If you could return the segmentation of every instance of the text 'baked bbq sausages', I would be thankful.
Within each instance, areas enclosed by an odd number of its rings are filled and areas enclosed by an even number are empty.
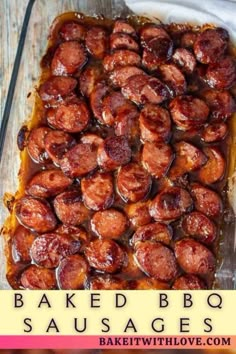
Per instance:
[[[51,28],[49,47],[41,62],[42,73],[36,93],[35,109],[32,122],[22,127],[18,139],[23,161],[20,173],[21,183],[19,192],[8,205],[13,211],[14,225],[7,225],[9,255],[7,277],[12,288],[45,290],[50,289],[75,290],[79,289],[102,290],[140,290],[151,289],[200,290],[214,287],[214,275],[218,258],[219,240],[223,240],[221,228],[226,206],[225,195],[230,163],[231,119],[236,110],[236,62],[228,32],[223,28],[206,25],[200,28],[183,25],[152,23],[134,17],[111,20],[68,14],[59,17]]]

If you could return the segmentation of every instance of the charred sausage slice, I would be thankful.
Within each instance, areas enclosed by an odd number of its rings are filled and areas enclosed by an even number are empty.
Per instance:
[[[115,69],[110,73],[110,79],[112,83],[115,87],[122,87],[126,85],[126,84],[130,82],[130,78],[137,75],[146,75],[146,74],[142,69],[135,66],[127,65],[129,66],[122,66]]]
[[[230,88],[235,84],[236,80],[236,64],[233,58],[232,58],[228,56],[216,63],[208,66],[206,74],[206,80],[209,86],[218,90],[228,89]]]
[[[57,167],[58,166],[60,165],[60,161],[63,157],[66,152],[76,145],[76,141],[72,136],[65,132],[58,130],[54,130],[49,132],[46,136],[44,140],[45,145],[45,149],[48,155]]]
[[[200,170],[198,175],[201,182],[205,184],[211,184],[216,182],[222,179],[225,173],[226,165],[225,159],[224,158],[220,150],[216,147],[205,147],[204,150],[205,155],[208,157],[208,161],[206,163]]]
[[[35,238],[35,236],[31,231],[20,225],[19,225],[14,233],[13,237],[12,238],[12,252],[13,258],[15,262],[27,263],[31,263],[30,249]]]
[[[110,49],[112,50],[125,49],[134,51],[138,52],[139,50],[139,46],[138,44],[132,36],[126,33],[114,33],[110,35]]]
[[[51,104],[56,104],[60,102],[66,96],[72,93],[77,85],[77,80],[74,78],[70,77],[56,76],[52,76],[42,84],[40,85],[39,90],[39,95],[42,100],[46,103]]]
[[[159,67],[159,71],[160,73],[161,79],[168,87],[173,96],[182,95],[184,94],[187,88],[187,84],[185,78],[185,77],[181,71],[175,65],[171,64],[164,64]]]
[[[172,58],[173,58],[174,61],[185,73],[190,74],[195,70],[196,64],[196,60],[193,54],[188,50],[184,48],[177,48],[174,53]]]
[[[107,209],[109,210],[100,211],[96,212],[93,216],[91,220],[91,227],[93,232],[98,236],[102,238],[117,239],[119,238],[124,234],[127,229],[128,225],[128,220],[126,216],[121,212],[115,209]]]
[[[103,105],[102,102],[103,98],[105,97],[109,90],[109,88],[106,84],[105,82],[99,82],[95,87],[92,92],[90,96],[90,105],[94,115],[101,124],[105,124],[104,123],[102,116]]]
[[[151,222],[151,217],[149,213],[149,201],[145,202],[137,202],[139,203],[128,204],[125,208],[125,210],[133,227],[133,228],[137,228],[141,226],[145,225]]]
[[[47,161],[48,159],[48,154],[46,153],[45,146],[45,138],[47,134],[51,131],[48,127],[40,127],[32,130],[30,133],[27,144],[27,150],[32,160],[36,163],[43,163]]]
[[[136,32],[135,30],[127,21],[123,20],[116,20],[114,24],[113,31],[113,33],[124,33],[136,36]]]
[[[85,283],[87,279],[89,270],[89,267],[86,261],[81,255],[75,254],[73,255],[67,256],[66,258],[62,259],[57,270],[57,276],[58,280],[59,288],[65,290],[73,290],[80,289],[84,288]]]
[[[195,275],[191,274],[184,274],[176,279],[172,286],[172,289],[177,290],[203,290],[207,289],[206,285],[202,279]]]
[[[81,187],[83,198],[84,203],[88,208],[96,211],[101,210],[107,209],[112,205],[114,198],[113,182],[112,175],[108,173],[102,173],[98,172],[93,175],[89,177],[82,179],[81,183]]]
[[[215,122],[217,123],[212,123],[206,126],[203,131],[202,134],[201,138],[204,142],[209,143],[217,142],[223,140],[226,136],[228,132],[228,128],[226,124],[223,122]]]
[[[86,30],[84,26],[76,22],[72,21],[64,23],[60,29],[60,36],[66,41],[71,41],[75,40],[82,41],[85,39],[86,34]]]
[[[45,290],[56,289],[57,285],[56,280],[55,273],[53,270],[45,268],[38,267],[35,265],[31,265],[22,273],[20,281],[21,281],[22,286],[26,289],[33,290]]]
[[[156,196],[152,201],[149,208],[150,214],[156,221],[171,221],[179,218],[185,213],[191,209],[192,205],[192,199],[189,193],[185,189],[178,187],[170,187],[156,195]]]
[[[206,90],[203,94],[203,98],[207,101],[206,102],[210,109],[210,113],[214,121],[222,121],[228,118],[235,112],[236,112],[236,103],[234,99],[231,94],[227,91]]]
[[[134,247],[136,247],[139,243],[140,242],[151,241],[155,243],[156,242],[161,242],[169,246],[172,239],[173,232],[172,227],[161,223],[155,222],[156,223],[152,223],[139,227],[136,231],[132,237],[131,242]]]
[[[95,26],[88,30],[86,38],[86,46],[90,54],[97,59],[103,59],[108,48],[108,36],[106,30],[101,27],[97,26]]]
[[[79,84],[80,90],[83,96],[89,97],[93,91],[97,83],[102,80],[103,76],[102,67],[93,65],[94,66],[88,66],[84,69],[79,78]]]
[[[106,56],[105,57],[103,61],[103,64],[105,71],[110,72],[117,68],[117,67],[124,66],[141,66],[141,59],[140,55],[135,52],[131,50],[125,49],[121,49],[123,50],[117,50],[113,53]]]
[[[55,229],[57,224],[56,218],[51,208],[49,203],[48,203],[43,199],[35,198],[28,196],[30,197],[24,197],[20,199],[16,202],[15,207],[16,216],[20,224],[39,233],[49,232]]]

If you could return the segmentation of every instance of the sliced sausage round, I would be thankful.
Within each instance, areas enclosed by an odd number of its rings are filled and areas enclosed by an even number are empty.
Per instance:
[[[177,48],[174,53],[172,58],[173,58],[174,61],[185,73],[190,74],[195,70],[196,64],[196,60],[193,54],[188,50],[184,48]]]
[[[76,240],[78,240],[81,244],[81,250],[84,245],[88,244],[90,237],[88,233],[85,229],[80,226],[75,226],[63,224],[61,224],[55,231],[55,232],[63,235],[67,235],[71,237]]]
[[[115,122],[117,113],[120,108],[126,104],[127,104],[127,101],[121,93],[117,91],[113,91],[104,98],[103,101],[102,118],[104,123],[109,126],[113,126]]]
[[[125,254],[119,245],[115,241],[111,240],[102,240],[98,239],[90,243],[85,251],[85,255],[87,259],[90,266],[100,271],[110,273],[114,273],[121,269],[125,259]]]
[[[175,244],[174,251],[175,249],[175,255],[180,266],[186,273],[204,275],[206,275],[214,271],[216,262],[215,258],[212,252],[208,248],[204,246],[200,243],[190,238],[186,238],[178,241]]]
[[[148,142],[146,142],[143,146],[142,154],[141,158],[143,166],[145,167],[150,174],[156,178],[160,178],[164,176],[167,173],[170,166],[174,158],[174,155],[170,145],[166,144],[160,144]]]
[[[228,89],[234,85],[236,81],[236,64],[233,58],[232,58],[228,56],[222,59],[218,62],[214,64],[209,65],[207,69],[206,76],[206,80],[209,86],[217,90]]]
[[[192,183],[190,187],[190,192],[192,196],[194,201],[194,205],[196,209],[197,210],[205,214],[210,217],[217,217],[221,214],[223,207],[221,199],[219,195],[214,191],[198,183]]]
[[[77,85],[77,80],[74,78],[70,77],[56,76],[52,76],[42,84],[40,85],[39,90],[39,95],[42,100],[43,101],[49,104],[54,104],[59,102],[62,101],[63,97],[64,97],[72,93]]]
[[[159,67],[159,71],[160,73],[161,79],[168,87],[171,93],[176,96],[184,94],[187,88],[187,84],[184,76],[182,72],[175,65],[171,64],[164,64]]]
[[[98,163],[101,168],[105,170],[111,171],[114,170],[120,166],[126,164],[130,161],[131,157],[131,149],[128,143],[128,141],[126,137],[122,136],[118,136],[114,137],[109,137],[105,139],[98,149]]]
[[[161,25],[157,25],[152,23],[148,23],[141,27],[140,32],[140,37],[142,45],[145,46],[146,42],[151,39],[154,38],[159,38],[157,39],[164,38],[169,38],[169,36],[165,29]]]
[[[69,192],[64,192],[58,195],[54,200],[53,205],[54,203],[54,208],[57,216],[62,222],[63,223],[69,225],[74,225],[74,226],[82,224],[84,221],[88,219],[89,215],[89,211],[84,205],[81,199],[82,199],[80,193],[77,191],[67,191]]]
[[[213,243],[217,235],[217,232],[215,224],[205,215],[203,213],[196,211],[186,215],[183,219],[181,223],[182,228],[185,234],[189,236],[192,236],[199,240],[199,241],[204,243],[209,244]]]
[[[136,231],[132,237],[131,242],[135,249],[138,244],[139,246],[139,242],[151,241],[155,243],[156,242],[162,242],[163,244],[170,245],[170,243],[172,239],[173,231],[171,227],[171,226],[160,223],[154,222],[156,223],[152,223],[139,227]]]
[[[115,135],[119,136],[123,135],[127,137],[127,138],[131,140],[134,139],[139,136],[139,129],[138,120],[139,112],[134,104],[127,100],[126,103],[117,110],[117,114],[115,119],[114,128]]]
[[[54,196],[60,193],[71,185],[73,181],[70,178],[66,177],[62,171],[54,169],[49,169],[51,170],[44,170],[37,173],[36,173],[26,186],[26,192],[32,196],[35,197],[44,198],[48,198],[52,196]]]
[[[224,139],[228,133],[228,129],[227,125],[223,122],[215,122],[217,123],[212,123],[206,126],[203,131],[201,137],[202,140],[207,143],[211,143],[220,141]]]
[[[108,37],[107,33],[104,28],[97,26],[95,26],[88,30],[86,37],[86,46],[90,54],[97,59],[103,59],[104,56],[108,48]]]
[[[89,270],[89,267],[86,261],[81,255],[75,254],[62,259],[57,270],[57,278],[58,280],[59,288],[65,290],[73,290],[80,289],[84,288],[85,283],[87,279]]]
[[[91,220],[91,227],[93,232],[98,236],[102,238],[111,239],[118,239],[124,234],[128,227],[128,220],[124,213],[112,208],[107,210],[101,211],[96,212],[93,216]]]
[[[132,36],[126,33],[112,33],[110,36],[110,49],[113,50],[121,49],[125,49],[138,52],[139,50],[139,46],[138,44]]]
[[[161,38],[155,37],[146,41],[144,47],[149,51],[155,56],[155,60],[159,62],[159,64],[163,63],[171,59],[173,52],[173,41],[169,38],[165,37]]]
[[[235,112],[236,112],[236,103],[234,99],[231,94],[227,91],[206,90],[203,94],[203,98],[207,101],[206,102],[210,109],[210,113],[214,121],[222,121],[228,118]]]
[[[31,265],[26,269],[24,270],[21,276],[20,280],[22,285],[25,289],[34,290],[47,290],[56,289],[57,285],[55,274],[53,270],[45,268],[42,268],[35,265]]]
[[[129,66],[122,66],[115,69],[110,73],[110,79],[112,83],[115,87],[122,87],[126,85],[126,84],[130,82],[130,78],[136,75],[146,75],[145,73],[142,69],[135,66],[127,65]]]
[[[117,50],[111,54],[105,56],[104,61],[103,59],[103,64],[105,71],[110,72],[117,68],[117,67],[124,66],[141,66],[141,59],[140,55],[133,51],[131,50],[123,49],[121,50]]]
[[[198,276],[191,274],[184,274],[176,279],[173,284],[172,287],[172,289],[177,290],[203,290],[207,289],[206,285],[203,280],[198,277]]]
[[[158,142],[166,142],[169,140],[171,131],[171,121],[169,113],[167,110],[159,106],[151,104],[146,104],[141,111],[139,118],[140,129],[141,133],[141,137],[143,141]]]
[[[60,29],[59,33],[63,40],[64,39],[66,41],[70,41],[81,40],[81,41],[85,39],[86,31],[85,27],[82,25],[76,22],[72,21],[68,22],[65,22]]]
[[[84,203],[88,208],[96,211],[101,210],[108,209],[112,204],[114,199],[114,195],[113,180],[112,175],[108,173],[102,173],[98,172],[93,175],[89,177],[82,179],[81,183],[81,187],[83,198]]]
[[[180,41],[181,47],[188,48],[192,49],[195,42],[197,38],[197,33],[196,33],[192,31],[188,31],[184,33],[183,34],[181,37]]]
[[[16,262],[27,263],[31,263],[30,249],[35,238],[35,236],[31,231],[20,225],[19,225],[13,235],[12,240],[12,255],[15,263]]]
[[[58,129],[61,129],[67,132],[72,133],[76,133],[80,132],[86,128],[89,122],[90,117],[90,113],[86,103],[82,101],[79,101],[81,102],[63,104],[59,105],[55,113],[54,127]]]
[[[150,214],[156,221],[171,221],[179,218],[185,213],[191,209],[192,205],[192,199],[189,193],[185,189],[178,187],[170,187],[156,195],[156,196],[152,201],[149,208]]]
[[[90,104],[94,115],[101,124],[104,124],[102,117],[103,105],[102,101],[103,99],[109,91],[109,87],[107,86],[105,82],[99,82],[95,87],[90,95]]]
[[[56,76],[64,76],[68,75],[73,74],[84,66],[87,60],[86,52],[82,44],[77,41],[67,41],[60,44],[56,50],[52,60],[51,65],[52,74]]]
[[[126,255],[126,259],[121,270],[121,273],[124,278],[130,278],[132,279],[141,277],[143,274],[136,262],[134,255],[134,251],[127,247],[125,249]]]
[[[123,279],[120,279],[111,275],[107,274],[108,275],[97,275],[90,278],[88,284],[88,288],[91,290],[123,290],[127,289],[127,281]]]
[[[132,101],[137,104],[141,104],[145,103],[145,99],[142,95],[142,91],[144,87],[148,82],[150,77],[147,75],[143,75],[145,74],[142,73],[131,76],[128,81],[125,85],[121,90],[123,95],[128,99]]]
[[[103,78],[102,67],[93,65],[94,66],[88,66],[84,69],[79,78],[79,82],[80,92],[81,92],[83,96],[89,97],[93,91],[97,83]]]
[[[129,281],[129,289],[136,290],[167,290],[170,288],[168,284],[168,283],[152,278],[148,277],[142,277],[142,278]]]
[[[206,163],[200,170],[198,174],[198,177],[201,182],[205,184],[211,184],[221,180],[223,177],[225,173],[226,167],[226,163],[224,158],[220,150],[216,147],[204,147],[204,152],[208,159]]]
[[[55,229],[57,224],[56,218],[51,208],[49,203],[48,203],[43,199],[35,198],[28,196],[30,197],[24,197],[20,199],[16,202],[15,207],[16,216],[20,224],[39,233],[49,232]]]
[[[149,201],[145,202],[141,202],[130,204],[128,204],[125,208],[125,210],[133,227],[136,228],[147,224],[151,222],[151,217],[149,213]]]
[[[120,168],[118,172],[117,179],[117,185],[118,191],[124,201],[129,202],[136,202],[145,198],[149,192],[151,188],[152,182],[151,177],[146,170],[141,167],[138,163],[130,163]]]
[[[178,272],[177,263],[174,254],[170,249],[159,242],[154,243],[150,241],[145,241],[138,244],[135,252],[135,256],[141,270],[149,276],[155,279],[163,281],[169,281],[175,278]]]
[[[44,234],[37,237],[33,243],[31,249],[31,256],[33,261],[37,264],[46,268],[53,268],[57,267],[61,259],[69,255],[77,253],[80,249],[80,242],[74,239],[67,235],[63,235],[55,233],[48,234]]]
[[[221,28],[209,28],[198,34],[198,35],[194,43],[194,53],[198,61],[204,64],[214,63],[218,61],[222,57],[226,50],[229,42],[229,37],[228,33],[225,29]]]
[[[146,69],[150,71],[154,71],[158,69],[160,65],[160,61],[158,57],[150,51],[145,48],[144,48],[142,56],[142,64]]]
[[[71,178],[81,177],[94,170],[97,166],[97,149],[94,145],[88,144],[77,144],[65,154],[63,158],[60,163],[61,168],[63,172]]]
[[[179,177],[186,173],[197,170],[198,169],[203,166],[207,162],[207,158],[206,156],[200,149],[193,145],[185,141],[180,141],[174,145],[176,154],[175,159],[169,172],[169,176],[171,180],[175,180]]]
[[[124,33],[132,35],[136,35],[136,31],[135,30],[127,21],[119,19],[115,21],[113,29],[113,33]]]
[[[170,109],[172,117],[175,123],[179,129],[184,130],[188,130],[193,128],[200,127],[205,123],[208,117],[209,113],[209,109],[205,102],[198,98],[191,96],[180,96],[172,100],[170,104]]]
[[[49,158],[47,152],[46,154],[45,145],[45,138],[47,134],[51,131],[48,127],[40,127],[32,130],[28,138],[27,146],[27,150],[32,160],[36,163],[42,163],[47,162],[48,158]]]
[[[83,135],[80,140],[81,143],[85,144],[89,144],[95,146],[97,149],[99,146],[103,141],[103,139],[99,136],[95,134],[91,133],[86,133],[88,134],[83,134]]]
[[[147,82],[143,87],[141,93],[141,102],[138,103],[147,103],[147,102],[155,104],[159,104],[166,100],[170,97],[169,91],[164,83],[163,83],[158,79],[154,77],[149,77],[149,78]]]
[[[60,161],[63,157],[66,152],[76,145],[76,141],[72,136],[65,132],[58,130],[52,130],[46,135],[44,140],[45,144],[45,149],[48,155],[57,167],[58,166],[60,165]]]

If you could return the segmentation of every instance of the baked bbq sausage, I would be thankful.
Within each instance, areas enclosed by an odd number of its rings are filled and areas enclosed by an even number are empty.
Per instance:
[[[186,235],[191,236],[195,238],[201,242],[207,244],[212,244],[214,241],[217,235],[217,230],[215,225],[213,221],[210,220],[207,216],[202,213],[197,211],[194,211],[189,214],[185,215],[181,222],[181,226],[183,230]]]
[[[80,92],[81,92],[83,96],[89,97],[94,89],[97,83],[103,79],[103,74],[102,67],[97,65],[93,65],[89,66],[86,66],[85,68],[80,75],[79,80],[79,84]]]
[[[160,61],[158,57],[153,54],[154,53],[150,51],[145,48],[143,49],[142,60],[142,65],[149,71],[154,71],[158,69],[160,65]]]
[[[76,140],[69,134],[63,131],[59,130],[52,130],[45,136],[44,140],[45,146],[45,150],[48,155],[55,165],[58,166],[60,165],[60,161],[63,157],[66,152],[76,145]]]
[[[136,202],[145,198],[151,189],[152,181],[151,177],[145,169],[137,163],[132,162],[122,167],[118,170],[117,179],[117,186],[118,192],[122,198],[126,202]]]
[[[171,221],[177,219],[192,208],[192,199],[189,193],[185,189],[178,187],[170,187],[157,194],[155,198],[151,201],[149,211],[151,216],[157,221]]]
[[[170,91],[173,96],[182,95],[186,92],[187,87],[187,83],[186,82],[185,77],[181,71],[176,65],[172,64],[164,64],[159,67],[159,71],[161,79],[168,87]]]
[[[12,255],[15,262],[27,263],[31,263],[30,250],[32,244],[35,238],[35,236],[31,231],[20,225],[16,228],[16,229],[13,235],[12,240]]]
[[[138,120],[139,112],[134,104],[127,100],[127,102],[117,110],[117,114],[115,119],[114,128],[115,135],[119,136],[123,135],[127,137],[130,140],[135,140],[138,136],[139,138],[139,127]]]
[[[89,211],[83,204],[81,195],[77,190],[72,191],[74,190],[70,191],[64,192],[60,194],[55,198],[53,203],[56,214],[59,219],[63,224],[76,226],[81,224],[86,220],[88,219],[89,215]]]
[[[101,238],[110,239],[117,239],[121,237],[126,231],[128,227],[129,223],[127,218],[125,214],[122,212],[113,208],[102,211],[99,211],[95,213],[92,217],[91,222],[91,228],[94,233]]]
[[[90,144],[85,144],[81,143],[76,145],[66,153],[62,159],[61,158],[60,166],[63,172],[71,178],[81,177],[92,171],[96,169],[97,165],[97,149],[94,145]]]
[[[130,35],[126,33],[112,33],[110,36],[110,49],[112,50],[125,49],[137,52],[139,51],[139,46],[135,39]]]
[[[139,33],[142,46],[145,46],[148,41],[149,40],[155,38],[169,38],[169,34],[166,31],[163,26],[154,24],[152,23],[148,23],[144,25],[143,25],[140,30]]]
[[[77,41],[67,41],[60,44],[56,50],[53,57],[51,64],[51,70],[53,75],[58,76],[65,76],[73,74],[84,66],[87,60],[87,56],[83,45]]]
[[[48,161],[49,157],[45,149],[45,138],[47,134],[51,131],[50,128],[42,126],[37,128],[32,129],[28,138],[27,145],[27,150],[32,160],[36,163],[43,163]]]
[[[86,261],[83,256],[76,254],[68,256],[67,257],[61,260],[59,265],[57,269],[57,276],[59,288],[65,290],[73,290],[80,289],[84,288],[85,283],[87,280],[88,275],[89,271],[89,267]]]
[[[197,38],[197,33],[194,32],[189,30],[190,31],[185,32],[181,37],[180,42],[181,47],[186,48],[192,49]]]
[[[81,184],[81,189],[83,197],[83,201],[88,208],[96,211],[101,210],[107,209],[112,205],[114,198],[113,178],[111,174],[107,173],[96,172],[94,175],[82,179]]]
[[[171,226],[156,222],[152,223],[139,227],[134,234],[131,239],[131,244],[135,247],[141,242],[149,241],[156,242],[161,242],[166,245],[170,245],[171,239],[172,241],[173,231],[171,227]]]
[[[142,141],[159,142],[166,142],[169,140],[171,132],[171,121],[170,116],[168,110],[165,109],[157,105],[151,104],[149,103],[144,106],[140,113],[139,121],[141,136]]]
[[[149,213],[149,201],[142,201],[137,203],[127,204],[125,207],[125,211],[128,217],[133,228],[137,228],[140,226],[146,225],[147,224],[151,222],[151,217]]]
[[[34,197],[44,198],[48,198],[56,195],[60,193],[67,188],[73,183],[73,180],[65,176],[61,170],[52,169],[48,170],[43,170],[35,174],[27,184],[26,189],[26,193]]]
[[[117,114],[122,106],[126,105],[128,101],[127,101],[121,93],[122,92],[117,91],[113,91],[107,95],[103,100],[102,105],[102,118],[104,123],[109,126],[113,126],[115,122]]]
[[[124,86],[128,83],[130,82],[130,78],[136,75],[143,75],[147,76],[145,72],[140,68],[139,68],[136,66],[126,65],[128,66],[123,66],[116,68],[111,72],[109,77],[111,82],[112,82],[113,86],[118,87],[120,87],[119,88]]]
[[[109,274],[105,274],[107,275],[96,275],[89,278],[88,285],[87,284],[88,289],[93,290],[124,290],[128,288],[128,286],[127,281],[123,279],[119,279],[118,277],[112,276]]]
[[[15,208],[16,217],[20,224],[21,224],[27,228],[40,233],[50,232],[56,228],[57,222],[56,218],[51,208],[49,203],[44,199],[34,198],[30,196],[22,198],[16,201]]]
[[[132,280],[129,281],[129,289],[136,290],[166,290],[170,289],[169,284],[165,282],[153,278],[147,277],[143,277],[138,279]]]
[[[45,268],[39,267],[33,264],[26,268],[21,275],[20,282],[24,289],[37,290],[46,290],[55,289],[57,288],[57,284],[54,270]]]
[[[136,32],[133,26],[128,23],[127,21],[120,19],[119,19],[115,21],[113,29],[113,33],[125,33],[134,36],[136,36]]]
[[[220,122],[225,120],[231,116],[235,111],[236,113],[236,103],[234,99],[231,94],[227,91],[224,90],[220,91],[209,89],[210,90],[205,90],[202,95],[210,109],[210,114],[213,119],[214,123],[216,120]]]
[[[99,271],[102,271],[108,273],[114,273],[118,271],[122,266],[125,260],[125,254],[121,247],[114,241],[106,239],[104,240],[97,239],[99,240],[92,241],[88,246],[85,251],[85,255],[88,261],[89,265]]]
[[[170,169],[169,174],[168,174],[171,180],[175,180],[179,177],[186,173],[197,170],[198,169],[205,165],[207,161],[207,157],[200,149],[193,145],[185,141],[180,141],[174,145],[176,156],[175,154],[175,159]]]
[[[198,177],[200,181],[201,182],[205,184],[211,184],[221,180],[223,177],[225,173],[226,167],[226,163],[222,153],[221,152],[218,147],[204,147],[204,152],[208,159],[205,165],[201,167],[201,168],[198,173]]]
[[[174,158],[174,155],[170,145],[166,144],[162,144],[147,142],[143,145],[143,146],[141,158],[142,163],[145,168],[153,177],[158,178],[165,176]]]
[[[120,166],[127,164],[130,161],[131,157],[131,149],[128,142],[127,138],[124,136],[117,136],[115,137],[110,137],[106,138],[103,142],[98,148],[98,163],[100,167],[104,170],[108,171],[112,171],[116,169]]]
[[[228,32],[222,28],[213,28],[215,29],[208,28],[202,32],[198,34],[198,35],[194,43],[194,53],[198,61],[204,64],[214,63],[221,59],[225,52],[228,46],[229,38]]]
[[[103,60],[103,65],[104,69],[106,72],[110,72],[117,68],[117,67],[124,66],[137,66],[137,67],[141,66],[141,58],[139,54],[131,50],[125,49],[121,49],[123,50],[117,50],[111,54],[105,56]]]
[[[44,234],[37,237],[34,241],[31,248],[31,256],[33,261],[40,266],[47,268],[53,268],[57,267],[61,259],[69,255],[77,253],[80,249],[80,242],[74,239],[67,235],[63,235],[56,233],[47,233],[49,234]]]
[[[90,95],[90,105],[93,113],[96,119],[102,124],[104,124],[102,116],[103,106],[102,99],[106,96],[109,91],[109,87],[108,86],[105,82],[101,81],[102,82],[97,83],[94,88],[91,94]]]
[[[88,30],[85,43],[88,50],[91,55],[97,59],[103,59],[108,48],[108,37],[107,33],[105,29],[99,26],[94,26]]]
[[[65,22],[61,27],[59,32],[62,39],[66,41],[72,41],[76,40],[79,41],[83,41],[85,38],[86,34],[86,30],[84,26],[74,21],[68,21],[70,22]]]
[[[42,84],[40,86],[38,91],[39,93],[40,98],[47,104],[53,105],[57,104],[61,102],[65,96],[67,96],[73,92],[77,85],[77,81],[76,79],[71,77],[57,76],[53,76],[48,79]]]
[[[83,227],[79,226],[75,226],[63,224],[61,224],[55,231],[55,232],[60,234],[69,236],[76,240],[80,241],[81,245],[81,249],[82,251],[82,247],[87,244],[90,240],[90,237],[88,233]]]
[[[173,60],[185,73],[190,74],[195,70],[196,64],[196,60],[193,54],[188,50],[184,48],[177,48],[174,53],[172,57]]]
[[[83,101],[77,100],[76,102],[62,103],[56,108],[55,115],[54,119],[52,124],[54,128],[62,130],[69,133],[78,133],[84,130],[88,126],[90,118],[90,113],[86,103]]]
[[[202,126],[206,121],[208,117],[209,113],[209,109],[205,102],[198,98],[188,95],[180,96],[173,99],[170,104],[170,110],[172,117],[178,129],[184,130],[188,130],[194,128],[198,128]]]
[[[166,282],[170,281],[175,278],[178,272],[178,268],[176,260],[174,254],[170,249],[159,242],[154,243],[150,241],[145,241],[139,243],[136,248],[135,253],[135,257],[138,264],[141,270],[149,276],[161,281],[166,281]]]
[[[228,128],[225,122],[216,122],[216,123],[212,123],[207,125],[204,129],[202,133],[201,138],[205,143],[209,143],[218,142],[224,139],[228,133]]]
[[[206,275],[213,272],[215,269],[216,260],[212,252],[206,247],[199,242],[193,239],[189,238],[185,238],[180,240],[176,242],[174,247],[175,253],[176,258],[180,266],[186,273],[202,275]]]
[[[190,186],[190,192],[193,199],[195,208],[199,211],[205,214],[210,217],[219,217],[222,212],[223,207],[221,197],[214,191],[204,186],[199,183],[192,183]]]
[[[236,81],[236,64],[234,59],[228,56],[219,61],[219,62],[209,65],[206,72],[206,80],[209,86],[218,90],[228,89],[234,85]]]
[[[172,289],[177,290],[203,290],[207,289],[207,287],[203,280],[197,276],[192,274],[184,274],[176,279],[173,284],[172,287]]]

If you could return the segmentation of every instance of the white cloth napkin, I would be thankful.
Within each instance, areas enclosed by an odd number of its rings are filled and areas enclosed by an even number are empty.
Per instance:
[[[188,22],[194,24],[212,23],[226,28],[229,32],[234,41],[236,41],[236,0],[155,0],[150,1],[140,0],[126,0],[127,6],[134,12],[138,14],[153,18],[159,18],[162,22],[167,23],[173,22],[178,23]]]

